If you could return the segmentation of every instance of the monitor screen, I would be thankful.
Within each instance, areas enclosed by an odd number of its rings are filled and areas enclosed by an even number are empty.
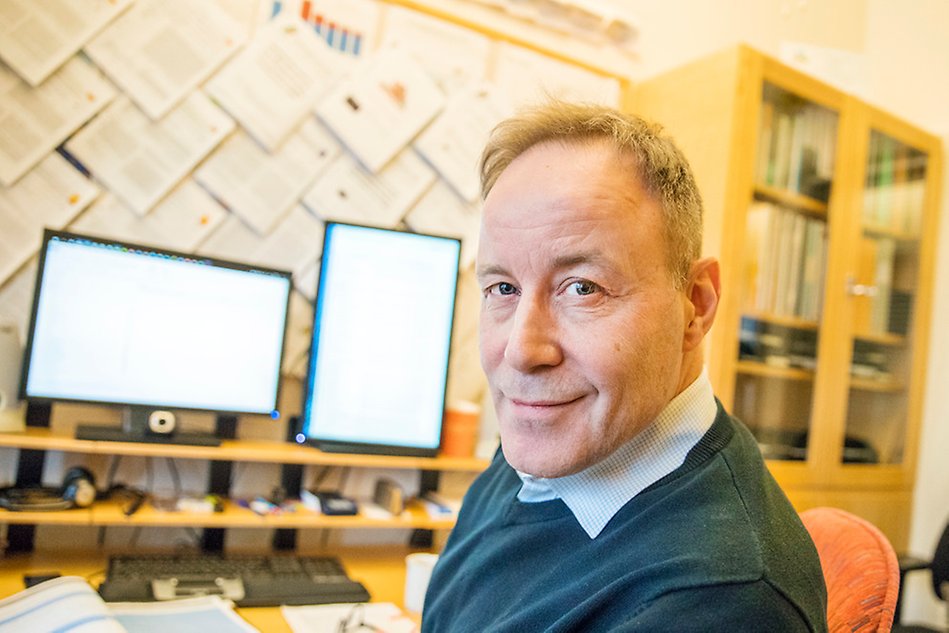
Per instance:
[[[275,415],[291,282],[289,273],[69,233],[46,231],[42,245],[20,394],[31,400],[118,404],[138,407]]]
[[[459,265],[460,240],[453,238],[330,222],[326,224],[303,413],[303,428],[298,440],[312,442],[324,450],[412,455],[435,455],[440,444]]]

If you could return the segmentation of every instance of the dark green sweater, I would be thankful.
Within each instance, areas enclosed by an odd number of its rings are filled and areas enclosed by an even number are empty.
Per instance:
[[[778,632],[825,631],[826,592],[816,551],[797,515],[765,467],[754,439],[740,422],[724,413],[721,404],[714,425],[690,452],[683,465],[630,500],[595,539],[590,539],[561,500],[524,504],[515,499],[522,482],[499,451],[489,469],[479,477],[468,491],[456,526],[433,573],[426,598],[423,625],[424,633],[571,631],[774,631]]]

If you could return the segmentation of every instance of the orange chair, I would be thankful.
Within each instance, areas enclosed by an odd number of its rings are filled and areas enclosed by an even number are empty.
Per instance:
[[[867,633],[872,632],[887,633],[892,629],[895,607],[899,593],[899,567],[897,557],[890,543],[878,528],[860,517],[836,508],[823,507],[806,510],[800,516],[817,548],[828,592],[828,630],[832,633]]]

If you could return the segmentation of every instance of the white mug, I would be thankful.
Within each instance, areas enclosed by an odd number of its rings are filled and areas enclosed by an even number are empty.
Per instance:
[[[18,393],[20,368],[22,361],[22,350],[20,346],[17,329],[15,325],[8,323],[0,323],[0,410],[17,407],[18,401]]]
[[[404,604],[404,608],[408,611],[421,614],[423,609],[425,596],[433,569],[438,559],[438,555],[429,553],[413,553],[406,556],[406,574]]]

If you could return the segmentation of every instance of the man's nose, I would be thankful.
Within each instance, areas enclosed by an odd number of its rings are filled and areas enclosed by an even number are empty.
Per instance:
[[[557,321],[549,304],[541,298],[522,297],[515,311],[505,350],[505,359],[515,369],[522,372],[528,372],[544,367],[554,366],[562,362],[562,350],[559,338],[560,333]]]

